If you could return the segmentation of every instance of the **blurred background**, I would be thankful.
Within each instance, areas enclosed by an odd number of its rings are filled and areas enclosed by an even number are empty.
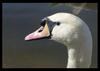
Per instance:
[[[3,19],[2,28],[2,34],[3,38],[2,43],[3,41],[2,54],[2,67],[5,68],[65,68],[67,63],[67,48],[63,45],[53,41],[44,39],[35,41],[31,41],[29,42],[24,40],[24,37],[28,34],[32,32],[37,29],[40,25],[40,21],[45,17],[53,14],[59,12],[65,12],[74,14],[78,16],[87,23],[92,33],[93,41],[93,51],[91,68],[97,68],[97,62],[98,64],[97,55],[97,15],[98,17],[97,8],[97,3],[83,3],[85,4],[79,3],[3,3],[2,6],[2,21]]]

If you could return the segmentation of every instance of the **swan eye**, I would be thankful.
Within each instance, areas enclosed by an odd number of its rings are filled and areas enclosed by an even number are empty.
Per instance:
[[[57,25],[60,25],[60,22],[56,22]]]

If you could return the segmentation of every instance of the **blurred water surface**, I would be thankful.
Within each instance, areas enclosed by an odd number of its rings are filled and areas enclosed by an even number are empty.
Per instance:
[[[49,4],[51,3],[3,3],[3,12],[2,19],[3,17],[3,22],[2,26],[3,28],[2,32],[3,38],[2,43],[3,41],[3,47],[2,61],[3,59],[2,67],[5,68],[65,68],[67,63],[67,50],[64,46],[64,45],[57,43],[53,41],[44,39],[42,40],[32,41],[28,42],[24,40],[24,37],[28,34],[32,32],[37,29],[40,25],[40,23],[41,19],[49,15],[59,12],[65,12],[72,13],[72,8],[66,7],[62,5],[63,6],[53,7]],[[93,52],[92,63],[91,67],[94,68],[98,67],[97,66],[97,10],[84,10],[86,9],[82,10],[79,16],[81,18],[87,23],[92,33],[93,41]]]

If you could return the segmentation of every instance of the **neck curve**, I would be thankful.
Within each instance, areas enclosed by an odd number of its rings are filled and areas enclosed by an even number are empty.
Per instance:
[[[91,53],[92,55],[90,48],[89,50],[87,46],[82,47],[84,46],[80,45],[82,46],[73,45],[75,46],[69,46],[67,47],[68,53],[68,58],[67,67],[65,68],[89,68],[89,67],[91,63]]]
[[[71,47],[72,48],[68,47],[67,46],[68,52],[68,59],[67,68],[78,68],[79,62],[79,58],[80,58],[78,54],[79,50]]]

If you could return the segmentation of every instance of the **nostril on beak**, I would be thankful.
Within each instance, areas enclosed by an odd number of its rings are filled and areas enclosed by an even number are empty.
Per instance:
[[[43,31],[41,30],[37,31],[39,32]]]

